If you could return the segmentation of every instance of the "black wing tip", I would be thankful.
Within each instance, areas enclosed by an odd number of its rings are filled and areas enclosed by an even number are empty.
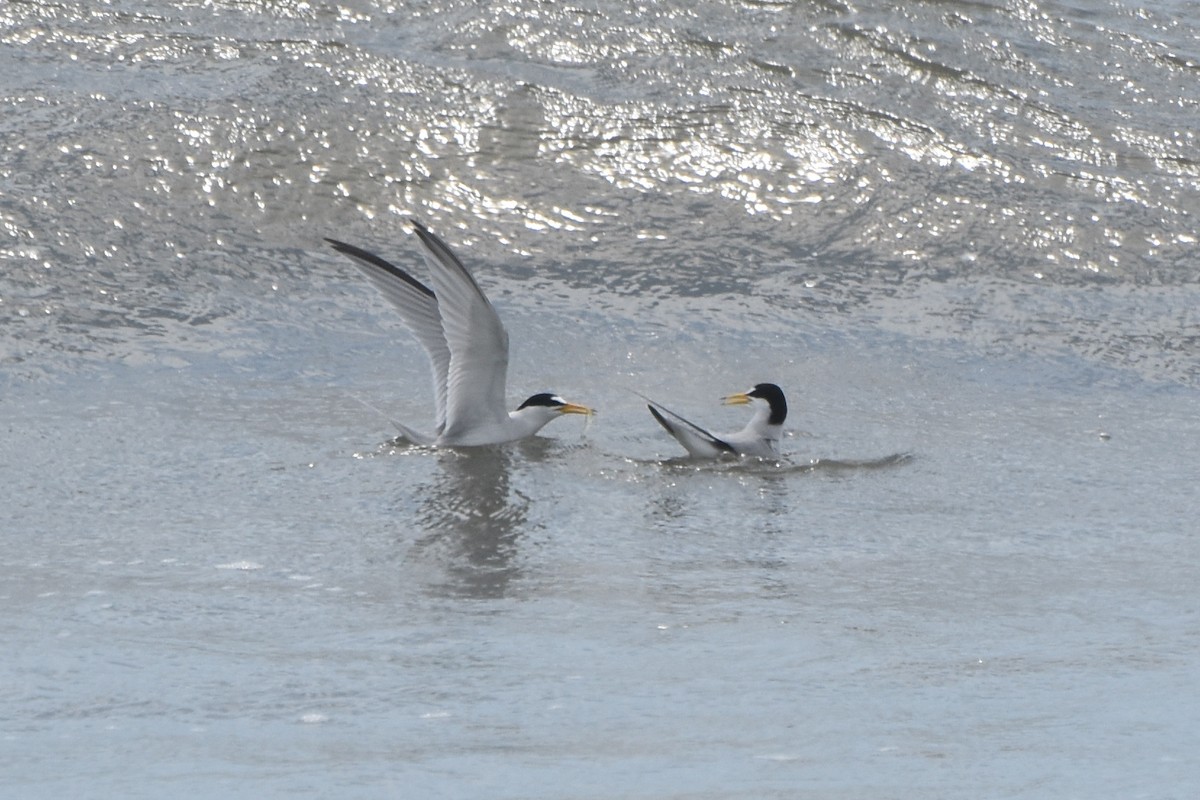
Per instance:
[[[686,424],[708,441],[713,447],[722,452],[737,455],[737,450],[733,446],[691,422]],[[676,429],[654,405],[648,403],[647,407],[652,415],[666,431],[678,440],[678,435]]]
[[[445,246],[438,237],[434,234],[421,222],[415,218],[409,218],[409,222],[412,227],[415,234],[424,242],[428,245],[438,245]]]
[[[431,232],[417,220],[409,218],[415,231],[426,251],[445,266],[456,271],[469,282],[486,305],[491,305],[490,301],[473,276],[454,252],[439,236]]]
[[[669,432],[673,432],[673,430],[668,422],[665,418],[653,405],[648,403],[647,407],[654,418],[658,421],[661,426]]]
[[[454,257],[451,250],[437,235],[433,233],[423,224],[415,218],[409,218],[409,222],[413,228],[413,232],[418,236],[426,247],[432,250],[442,250]]]
[[[331,237],[323,237],[324,241],[331,245],[334,248],[340,250],[360,250],[357,247]],[[429,231],[428,227],[415,217],[409,217],[408,222],[418,234],[432,236],[433,234]]]
[[[327,237],[325,239],[335,250],[356,260],[362,269],[365,264],[376,270],[381,270],[403,281],[416,290],[429,297],[435,297],[434,292],[418,280],[405,271],[376,255],[359,247]]]
[[[362,248],[352,244],[328,237],[324,237],[324,241],[328,243],[332,248],[341,253],[373,263],[386,262],[380,257]]]

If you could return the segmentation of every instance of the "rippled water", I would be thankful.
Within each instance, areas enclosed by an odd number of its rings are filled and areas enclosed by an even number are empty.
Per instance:
[[[535,3],[42,2],[0,4],[0,539],[0,779],[21,796],[704,797],[1191,797],[1196,791],[1197,587],[1198,284],[1200,45],[1192,4],[730,2],[578,5]],[[390,417],[421,426],[432,416],[427,364],[386,303],[321,241],[332,234],[421,271],[402,220],[417,215],[464,256],[513,334],[512,397],[549,389],[601,408],[595,421],[555,421],[536,442],[460,453],[390,448]],[[724,430],[742,419],[715,399],[761,379],[783,384],[792,406],[785,463],[705,466],[682,462],[635,392]]]

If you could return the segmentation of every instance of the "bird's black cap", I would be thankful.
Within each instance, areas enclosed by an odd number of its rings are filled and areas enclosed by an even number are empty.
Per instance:
[[[771,383],[758,383],[746,396],[763,399],[770,406],[771,413],[768,423],[774,425],[782,425],[786,418],[788,409],[786,398],[779,386]]]
[[[552,393],[538,393],[525,400],[517,409],[520,410],[532,406],[560,407],[566,404],[562,398]]]

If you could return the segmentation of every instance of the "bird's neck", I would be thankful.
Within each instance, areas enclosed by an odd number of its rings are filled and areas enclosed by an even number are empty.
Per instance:
[[[514,438],[523,438],[532,436],[538,432],[553,419],[554,415],[545,413],[543,409],[536,407],[529,407],[509,412],[512,430],[520,436]]]
[[[770,440],[779,440],[782,436],[782,424],[770,424],[772,411],[769,405],[765,403],[756,403],[755,413],[746,426],[745,431],[751,432]]]

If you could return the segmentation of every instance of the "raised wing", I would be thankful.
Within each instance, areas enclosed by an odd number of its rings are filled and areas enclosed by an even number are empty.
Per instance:
[[[506,377],[508,362],[508,335],[493,307],[472,276],[444,242],[415,220],[411,220],[412,225],[422,244],[425,259],[429,267],[440,313],[441,325],[449,352],[449,366],[446,379],[446,410],[444,436],[449,437],[493,423],[503,425],[508,419],[506,404]]]
[[[397,309],[405,323],[427,352],[432,366],[436,407],[436,421],[438,433],[444,428],[447,416],[447,387],[452,353],[447,343],[437,299],[433,291],[403,270],[375,255],[352,245],[331,239],[326,239],[337,251],[351,257],[356,265]]]
[[[737,451],[732,445],[692,422],[648,398],[644,398],[652,415],[692,456],[709,458],[725,453],[737,455]]]

